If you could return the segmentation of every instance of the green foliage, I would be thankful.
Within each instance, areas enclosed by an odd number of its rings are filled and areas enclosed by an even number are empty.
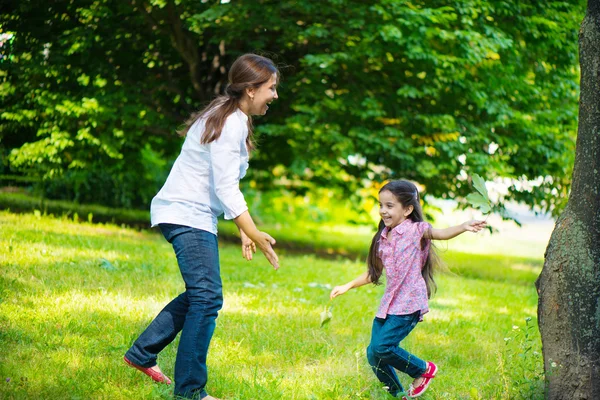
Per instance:
[[[239,54],[250,51],[267,52],[283,67],[279,99],[266,116],[257,121],[260,149],[253,157],[250,176],[259,191],[274,185],[272,170],[279,168],[287,190],[305,192],[308,179],[318,186],[343,188],[345,194],[356,193],[368,181],[404,177],[424,184],[427,196],[464,198],[470,191],[460,175],[486,172],[485,178],[509,177],[513,183],[505,197],[557,211],[567,198],[574,148],[578,83],[577,29],[585,8],[584,1],[517,2],[472,0],[414,1],[379,0],[273,1],[200,2],[196,0],[128,2],[105,0],[50,3],[37,0],[15,3],[0,14],[0,29],[13,35],[0,49],[0,135],[4,155],[11,149],[10,168],[58,182],[48,193],[86,200],[99,195],[103,204],[145,206],[160,184],[152,179],[152,170],[168,168],[142,157],[144,148],[163,160],[173,160],[181,142],[172,132],[190,112],[202,106],[225,85],[227,68]]]
[[[45,3],[20,3],[0,17],[0,29],[13,35],[13,40],[0,48],[1,53],[10,55],[0,65],[2,84],[0,91],[0,117],[2,121],[1,140],[6,154],[6,146],[14,147],[9,157],[10,167],[42,179],[41,188],[46,195],[56,198],[101,203],[111,206],[146,206],[157,189],[154,166],[144,155],[144,151],[153,150],[162,156],[173,153],[179,141],[161,138],[174,130],[173,120],[158,112],[152,112],[150,106],[156,98],[150,94],[158,84],[151,86],[137,85],[138,74],[145,69],[143,55],[147,48],[140,23],[144,16],[133,17],[130,6],[122,6],[117,2],[43,4]],[[165,176],[163,161],[158,177]]]

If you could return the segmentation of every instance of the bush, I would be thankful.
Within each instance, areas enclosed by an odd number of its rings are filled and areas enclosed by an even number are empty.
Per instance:
[[[53,200],[49,200],[31,196],[22,191],[20,192],[5,192],[0,192],[0,209],[9,209],[14,212],[30,212],[35,210],[39,210],[45,214],[64,215],[72,216],[76,219],[88,220],[90,222],[107,222],[126,225],[139,228],[146,228],[150,226],[150,218],[149,211],[145,211],[125,209],[111,208],[99,205],[79,204],[67,201]]]

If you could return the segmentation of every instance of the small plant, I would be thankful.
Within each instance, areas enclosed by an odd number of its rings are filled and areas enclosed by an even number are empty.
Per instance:
[[[506,389],[509,393],[509,399],[515,399],[531,400],[544,398],[544,377],[543,358],[541,352],[541,344],[537,335],[535,326],[531,323],[532,317],[526,317],[524,328],[514,325],[512,331],[504,340],[506,345],[503,356],[503,362],[505,370],[501,372],[507,384]]]

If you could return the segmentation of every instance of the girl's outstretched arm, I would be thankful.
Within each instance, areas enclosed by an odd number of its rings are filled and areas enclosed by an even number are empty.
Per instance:
[[[334,287],[330,294],[330,299],[332,299],[347,292],[348,290],[362,286],[372,282],[369,276],[368,271],[366,271],[358,277],[344,285]]]
[[[443,229],[437,229],[433,228],[429,231],[425,231],[424,236],[425,238],[437,240],[448,240],[453,238],[463,233],[468,231],[473,232],[478,232],[485,228],[487,225],[485,221],[475,220],[471,220],[458,225],[454,226]]]

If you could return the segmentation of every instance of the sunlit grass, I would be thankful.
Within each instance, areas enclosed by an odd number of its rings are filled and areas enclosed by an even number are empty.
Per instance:
[[[184,289],[170,245],[155,232],[140,232],[108,225],[94,225],[45,216],[4,214],[0,216],[0,398],[15,399],[165,399],[173,397],[171,388],[156,384],[122,363],[122,356],[131,343],[168,301]],[[348,281],[363,271],[363,263],[344,259],[324,259],[309,255],[281,254],[282,268],[275,273],[260,254],[251,264],[243,260],[237,246],[220,243],[225,302],[209,355],[209,392],[224,399],[388,399],[369,369],[365,356],[372,320],[384,287],[363,287],[333,301],[333,320],[323,328],[319,328],[319,314],[328,303],[330,287]],[[505,338],[514,332],[513,326],[523,326],[525,317],[535,317],[537,299],[533,283],[543,265],[540,257],[474,254],[441,249],[440,253],[451,273],[438,275],[438,294],[430,301],[431,311],[405,342],[406,347],[420,357],[438,362],[441,372],[423,399],[509,399],[507,382],[514,382],[524,367],[506,355]],[[177,343],[173,343],[160,355],[159,364],[172,377]],[[539,337],[535,336],[534,348],[539,351]],[[404,384],[411,380],[401,375]]]

